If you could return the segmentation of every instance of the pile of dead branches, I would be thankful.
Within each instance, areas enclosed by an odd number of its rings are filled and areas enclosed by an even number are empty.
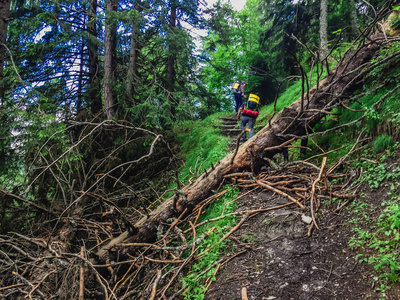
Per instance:
[[[201,247],[208,234],[197,234],[202,225],[233,215],[240,217],[240,221],[224,235],[220,237],[219,244],[225,240],[250,218],[261,213],[290,206],[312,218],[308,234],[315,228],[319,228],[315,214],[323,204],[323,199],[330,199],[334,197],[341,200],[337,205],[338,210],[355,196],[347,190],[355,191],[355,187],[350,185],[355,179],[353,173],[343,174],[334,174],[332,169],[326,169],[326,158],[322,158],[321,167],[305,161],[292,162],[271,167],[257,175],[250,172],[233,173],[225,176],[225,181],[242,188],[244,193],[233,201],[257,190],[267,190],[271,192],[271,198],[277,195],[287,200],[287,204],[271,207],[265,207],[233,213],[222,213],[219,217],[199,222],[200,216],[212,202],[222,196],[226,191],[222,190],[198,204],[189,214],[186,209],[177,217],[160,224],[157,229],[156,243],[137,242],[126,240],[117,243],[108,251],[108,255],[103,262],[94,254],[102,245],[122,233],[125,228],[119,227],[116,219],[101,222],[87,216],[79,218],[67,217],[63,222],[73,222],[77,232],[83,231],[94,240],[82,241],[80,251],[72,253],[66,249],[77,249],[67,246],[68,240],[62,239],[70,233],[60,231],[57,238],[51,237],[49,233],[44,233],[41,238],[14,233],[0,237],[2,247],[0,273],[1,282],[0,293],[6,300],[24,296],[30,299],[152,299],[176,299],[190,289],[182,284],[182,278],[193,263],[197,261],[206,253],[213,249]],[[211,279],[222,265],[240,253],[236,253],[220,259],[199,274],[197,278],[213,269],[213,274],[203,283],[207,288],[211,283]],[[335,178],[341,178],[342,185],[333,185],[329,182]]]

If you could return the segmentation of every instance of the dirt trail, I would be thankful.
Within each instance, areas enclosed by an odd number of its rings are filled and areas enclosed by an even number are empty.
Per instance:
[[[319,217],[321,230],[314,231],[311,237],[307,237],[308,225],[301,220],[302,213],[296,208],[283,208],[266,213],[260,214],[249,220],[234,234],[228,247],[235,253],[246,250],[244,254],[232,259],[218,272],[216,282],[211,285],[205,299],[241,299],[241,289],[246,286],[248,299],[379,299],[379,295],[372,285],[372,273],[369,267],[358,263],[355,252],[348,248],[348,239],[351,233],[348,222],[351,216],[344,214],[336,215],[327,209],[320,211]],[[239,200],[239,210],[258,209],[287,203],[286,199],[274,196],[269,192],[263,192],[257,191]]]

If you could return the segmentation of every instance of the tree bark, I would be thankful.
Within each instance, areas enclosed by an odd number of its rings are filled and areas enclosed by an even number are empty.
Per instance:
[[[174,116],[175,114],[175,102],[174,98],[172,94],[174,90],[175,78],[176,74],[175,69],[175,64],[176,56],[175,51],[176,51],[174,43],[174,39],[173,35],[175,34],[176,22],[177,4],[177,0],[171,0],[171,6],[170,19],[168,33],[168,39],[169,43],[168,48],[169,54],[168,54],[166,70],[167,74],[166,73],[168,95],[167,99],[171,104],[171,115]]]
[[[321,0],[320,5],[320,57],[320,61],[324,61],[328,55],[328,4],[327,0]]]
[[[91,107],[91,111],[94,116],[96,114],[102,109],[101,88],[99,72],[99,64],[97,40],[98,33],[97,32],[97,7],[98,5],[97,0],[91,0],[88,13],[88,20],[87,29],[89,34],[88,45],[88,57],[89,61],[88,66],[89,79],[88,92],[88,101]]]
[[[84,62],[84,42],[82,39],[81,46],[81,47],[79,55],[80,59],[79,68],[78,87],[77,94],[77,98],[76,107],[77,111],[81,110],[83,102],[83,97],[82,92],[83,86],[83,82]]]
[[[2,46],[6,44],[7,36],[7,30],[9,18],[10,4],[10,0],[0,0],[0,100],[0,104],[3,105],[5,100],[4,98],[5,96],[5,92],[3,80],[4,75],[3,68],[4,70],[5,52],[5,48],[6,47]]]
[[[136,0],[135,2],[134,9],[137,13],[134,18],[132,26],[131,43],[130,47],[129,62],[126,84],[126,90],[127,96],[133,100],[134,98],[133,94],[135,89],[135,78],[137,70],[137,53],[138,41],[140,26],[140,18],[141,4],[141,0]]]
[[[104,66],[104,107],[107,119],[111,119],[116,113],[116,108],[117,104],[116,95],[114,90],[116,78],[116,68],[117,64],[116,57],[116,46],[117,38],[116,40],[117,30],[117,23],[113,17],[112,14],[117,11],[118,5],[118,0],[107,0],[106,3],[105,47]]]
[[[351,28],[352,38],[354,38],[358,36],[359,32],[358,19],[358,15],[357,11],[358,9],[356,1],[350,1],[350,6],[351,12],[350,10],[351,22]]]

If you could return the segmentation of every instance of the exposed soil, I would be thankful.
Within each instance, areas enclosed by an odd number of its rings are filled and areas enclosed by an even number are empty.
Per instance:
[[[349,239],[353,234],[351,230],[353,226],[350,222],[353,217],[350,209],[344,208],[338,213],[333,213],[334,208],[325,203],[318,213],[318,223],[320,230],[314,229],[311,236],[307,236],[310,225],[305,223],[302,219],[303,212],[294,206],[279,209],[257,215],[248,220],[231,236],[228,245],[230,255],[246,250],[244,253],[233,258],[220,268],[216,276],[216,281],[212,283],[204,299],[247,299],[242,296],[242,289],[246,287],[248,299],[376,299],[382,299],[380,293],[376,291],[377,286],[375,273],[372,266],[365,263],[360,264],[357,258],[359,252],[349,247]],[[287,203],[287,199],[276,196],[271,192],[258,190],[238,200],[238,211],[244,211],[272,207]],[[365,187],[363,193],[367,195],[363,200],[375,208],[369,212],[371,217],[377,217],[381,210],[380,204],[386,196],[387,192],[373,191]],[[388,291],[385,299],[400,299],[400,288],[396,285]]]
[[[302,221],[301,212],[294,208],[284,208],[266,213],[260,214],[247,221],[233,236],[229,244],[235,253],[247,249],[245,253],[232,259],[220,269],[216,277],[216,281],[210,287],[205,299],[242,299],[241,292],[242,288],[246,286],[248,299],[380,299],[380,294],[375,289],[374,279],[376,275],[371,266],[359,263],[356,257],[357,253],[348,247],[348,238],[352,235],[350,222],[351,216],[345,210],[338,214],[333,214],[332,210],[322,209],[318,217],[320,230],[314,230],[311,237],[307,236],[309,226]],[[287,203],[286,199],[275,197],[269,192],[256,192],[240,199],[238,205],[240,210],[255,209],[274,206]],[[392,289],[387,299],[400,299],[397,289]]]

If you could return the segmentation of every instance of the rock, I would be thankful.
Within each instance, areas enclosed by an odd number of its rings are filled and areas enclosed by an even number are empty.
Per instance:
[[[301,216],[302,221],[307,224],[311,224],[313,220],[312,219],[312,218],[303,214]]]

